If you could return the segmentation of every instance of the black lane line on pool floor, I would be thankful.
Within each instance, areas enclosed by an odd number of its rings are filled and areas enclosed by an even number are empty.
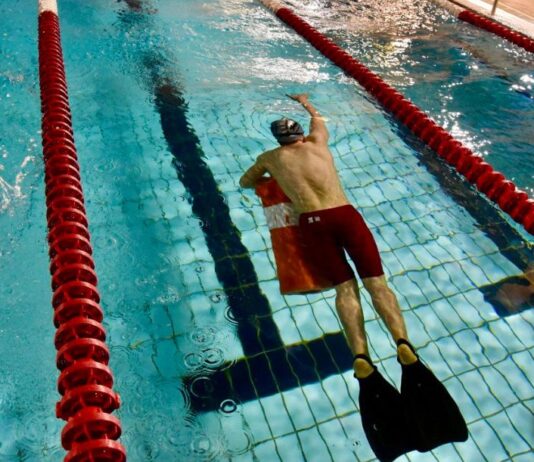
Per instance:
[[[231,312],[237,323],[237,333],[246,356],[236,362],[223,364],[222,369],[212,373],[207,380],[195,381],[198,375],[183,378],[185,388],[189,394],[193,411],[217,410],[224,399],[231,398],[239,402],[253,400],[291,389],[300,385],[315,383],[333,374],[338,374],[352,368],[352,356],[342,332],[329,334],[314,340],[289,346],[284,345],[267,299],[260,289],[258,280],[247,249],[240,240],[240,233],[231,220],[229,210],[210,169],[205,162],[199,139],[187,121],[188,106],[178,85],[173,82],[167,61],[159,54],[152,53],[143,59],[143,67],[148,73],[164,136],[172,154],[178,177],[188,192],[193,212],[200,220],[208,249],[213,258],[217,276],[223,287]],[[121,17],[130,27],[141,19],[146,22],[142,26],[148,31],[142,3],[136,0],[132,13],[134,17]]]

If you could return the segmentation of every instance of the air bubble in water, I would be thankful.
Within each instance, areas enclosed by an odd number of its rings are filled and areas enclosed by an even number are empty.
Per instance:
[[[194,379],[190,386],[191,393],[195,396],[200,398],[204,398],[208,397],[212,394],[214,390],[214,386],[208,377],[202,377],[198,377]]]
[[[227,399],[223,401],[222,401],[219,407],[220,412],[225,415],[230,415],[234,413],[237,409],[237,405],[236,402],[231,399]]]

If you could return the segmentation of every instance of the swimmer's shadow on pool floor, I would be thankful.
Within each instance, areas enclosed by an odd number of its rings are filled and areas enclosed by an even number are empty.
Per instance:
[[[499,316],[506,316],[520,312],[534,307],[534,267],[523,274],[506,278],[493,284],[481,287],[485,300],[492,305]]]

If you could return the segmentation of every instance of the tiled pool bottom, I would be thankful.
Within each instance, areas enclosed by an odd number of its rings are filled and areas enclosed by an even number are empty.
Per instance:
[[[359,194],[354,198],[376,235],[391,282],[400,299],[413,341],[421,354],[457,400],[469,425],[470,439],[465,444],[443,446],[431,454],[413,453],[399,460],[516,461],[528,457],[532,443],[528,428],[517,423],[531,419],[534,393],[528,365],[532,358],[532,310],[501,318],[485,300],[479,288],[520,271],[479,228],[478,224],[445,194],[430,175],[382,123],[369,127],[370,136],[344,134],[342,125],[335,127],[333,149],[347,188]],[[284,390],[284,378],[276,376],[277,365],[266,360],[266,368],[255,368],[254,357],[270,357],[262,351],[248,358],[247,379],[257,391],[254,399],[240,401],[239,395],[218,396],[218,407],[190,416],[187,408],[208,394],[217,395],[217,388],[209,386],[218,368],[226,375],[243,357],[233,317],[199,230],[173,225],[191,222],[189,204],[180,199],[185,193],[170,163],[160,162],[156,152],[137,184],[142,191],[129,207],[139,210],[147,235],[157,236],[158,250],[173,267],[162,269],[157,261],[149,261],[157,276],[176,280],[180,290],[166,286],[142,295],[151,301],[144,307],[145,321],[125,318],[124,323],[135,324],[145,332],[129,344],[140,365],[130,363],[129,373],[143,382],[147,392],[165,383],[194,377],[182,391],[158,395],[175,410],[182,405],[183,422],[165,428],[166,444],[159,446],[160,457],[188,457],[192,460],[334,460],[375,460],[361,429],[357,403],[358,386],[349,369],[339,364],[340,373],[324,376],[320,360],[314,366],[316,381]],[[198,109],[193,120],[206,118],[209,123],[193,124],[203,147],[229,209],[254,264],[262,292],[266,295],[282,340],[278,349],[288,355],[295,343],[306,345],[339,331],[332,291],[314,295],[281,297],[278,290],[263,211],[254,197],[236,190],[238,174],[247,159],[225,159],[234,150],[229,142],[214,143],[212,135],[202,130],[222,130],[210,116]],[[383,373],[398,385],[401,373],[390,340],[363,293],[371,351]],[[260,394],[266,375],[279,384],[280,392],[266,396]],[[351,188],[352,176],[365,175],[373,169],[373,176],[362,189]],[[349,126],[365,124],[365,120],[355,120],[348,106],[337,115]],[[135,456],[142,460],[145,449],[139,449],[133,432],[127,430],[125,443],[132,442]],[[141,144],[159,143],[158,137],[140,140]],[[343,352],[331,351],[335,363]],[[142,288],[154,282],[147,276]],[[372,137],[374,132],[381,133],[379,140]],[[227,110],[238,114],[236,106]]]

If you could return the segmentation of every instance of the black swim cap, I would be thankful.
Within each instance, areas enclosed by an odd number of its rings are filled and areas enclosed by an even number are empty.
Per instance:
[[[283,145],[292,143],[298,140],[302,136],[304,135],[304,131],[301,125],[297,122],[291,119],[283,118],[284,119],[277,120],[271,123],[271,131],[272,133],[279,143]]]

